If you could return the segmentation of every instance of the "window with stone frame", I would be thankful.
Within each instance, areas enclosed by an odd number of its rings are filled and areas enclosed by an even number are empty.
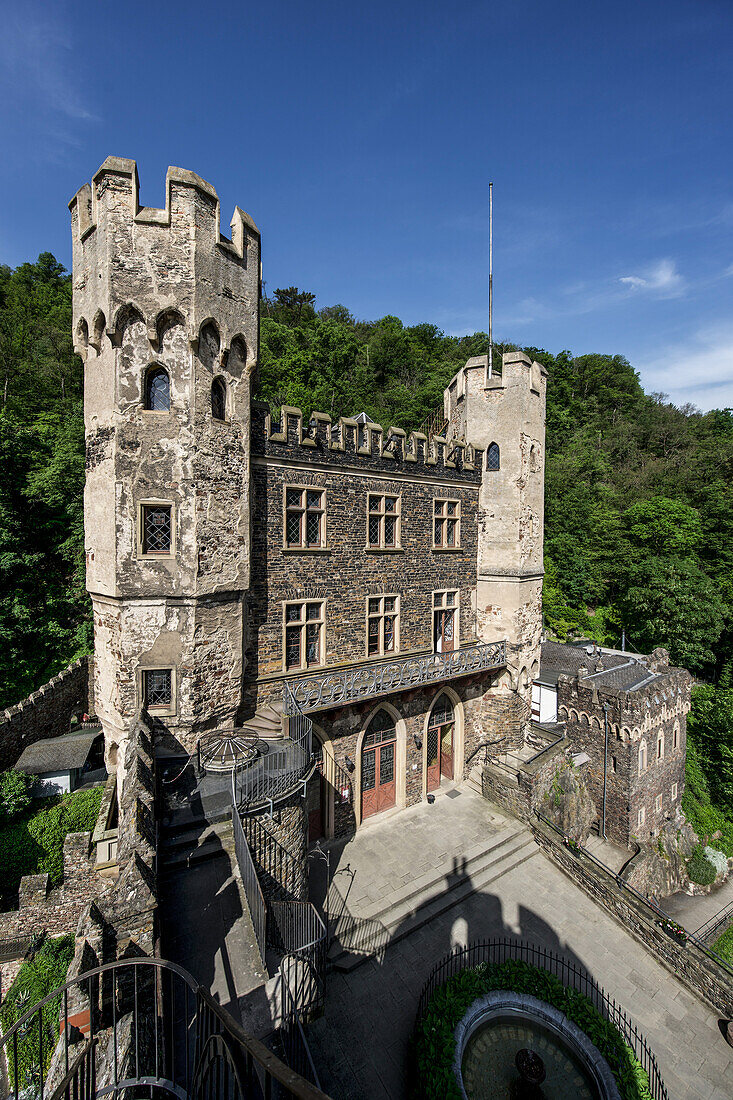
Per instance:
[[[146,556],[168,556],[172,554],[173,544],[172,505],[163,503],[143,503],[140,507],[140,552]]]
[[[212,418],[222,421],[226,420],[227,389],[225,380],[220,376],[216,376],[212,382],[211,391],[211,406]]]
[[[679,748],[679,741],[680,731],[679,722],[675,721],[673,729],[673,749],[676,750]]]
[[[459,602],[459,590],[446,590],[433,592],[433,640],[435,652],[449,652],[458,648],[458,640],[459,618],[458,612]]]
[[[657,737],[657,761],[662,760],[664,756],[664,734],[663,730],[660,730]]]
[[[460,501],[454,500],[434,499],[433,536],[434,549],[456,549],[460,547]]]
[[[389,595],[371,596],[367,598],[367,656],[379,656],[397,652],[399,648],[399,595]]]
[[[641,807],[638,811],[638,817],[637,819],[639,827],[643,827],[645,823],[646,811],[644,807]]]
[[[325,613],[324,601],[308,600],[285,602],[283,614],[284,654],[285,670],[302,669],[320,666],[324,663]]]
[[[487,449],[486,456],[486,467],[488,472],[496,472],[500,470],[500,450],[498,445],[496,442],[492,442]]]
[[[380,494],[370,494],[368,496],[367,539],[367,549],[400,549],[400,495]]]
[[[655,799],[655,812],[657,813],[661,812],[662,808],[662,794],[658,794]]]
[[[172,669],[157,668],[144,670],[142,674],[143,700],[145,708],[151,713],[160,712],[170,712],[173,702],[173,678]]]
[[[647,745],[645,740],[642,740],[639,747],[638,762],[638,771],[640,775],[647,770]]]
[[[315,549],[324,548],[326,544],[326,527],[325,490],[298,486],[286,486],[284,504],[284,544],[286,548]]]
[[[672,801],[676,801],[678,797],[678,783],[673,783],[671,787],[671,797]]]

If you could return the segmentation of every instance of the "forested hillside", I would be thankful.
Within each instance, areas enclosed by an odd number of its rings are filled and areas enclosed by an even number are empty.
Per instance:
[[[573,630],[617,646],[625,628],[628,645],[638,650],[667,645],[676,661],[708,680],[716,680],[733,654],[733,411],[678,410],[659,395],[646,395],[632,366],[620,355],[551,353],[528,348],[548,369],[545,616],[547,628],[564,638]],[[89,603],[83,589],[82,483],[83,475],[82,368],[71,347],[71,289],[69,277],[50,254],[42,254],[37,263],[0,271],[0,705],[12,704],[90,646]],[[393,315],[374,322],[357,321],[342,304],[318,310],[312,295],[290,287],[263,298],[259,395],[276,407],[284,403],[346,416],[364,410],[385,426],[418,427],[441,402],[443,387],[469,356],[486,351],[485,334],[448,338],[430,323],[407,327]]]

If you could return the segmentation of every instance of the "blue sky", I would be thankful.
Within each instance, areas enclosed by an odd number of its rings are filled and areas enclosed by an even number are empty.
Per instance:
[[[530,0],[370,3],[219,2],[36,3],[0,2],[0,210],[0,261],[14,266],[48,249],[70,263],[67,200],[110,153],[138,160],[143,205],[162,206],[166,165],[191,168],[216,186],[225,221],[236,203],[252,214],[263,233],[264,275],[269,289],[292,283],[316,293],[318,306],[343,302],[360,318],[395,313],[407,323],[430,320],[451,334],[486,328],[487,181],[495,184],[495,337],[548,348],[623,353],[640,370],[645,387],[704,408],[733,404],[733,4],[728,0],[617,0]]]

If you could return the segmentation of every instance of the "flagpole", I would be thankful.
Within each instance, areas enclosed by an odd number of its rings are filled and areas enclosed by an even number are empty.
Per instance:
[[[489,182],[489,296],[488,337],[489,341],[488,360],[488,377],[491,378],[493,373],[493,183]]]

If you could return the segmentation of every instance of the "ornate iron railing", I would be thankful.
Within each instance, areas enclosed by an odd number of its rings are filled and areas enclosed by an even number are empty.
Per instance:
[[[183,968],[160,959],[133,958],[109,963],[75,977],[27,1011],[0,1038],[0,1055],[7,1063],[8,1097],[34,1096],[39,1100],[89,1100],[108,1095],[127,1095],[126,1090],[144,1086],[146,1097],[176,1097],[180,1100],[262,1100],[271,1096],[294,1097],[303,1100],[329,1100],[312,1082],[285,1063],[241,1028]],[[292,997],[284,999],[280,1025],[284,1050],[289,1049],[300,1024]],[[304,1056],[302,1049],[296,1054],[300,1065]]]
[[[500,641],[491,643],[478,643],[450,652],[391,659],[387,662],[364,664],[284,683],[284,709],[286,714],[298,714],[304,710],[310,712],[326,709],[423,685],[503,667],[506,663],[506,642]]]
[[[243,813],[260,806],[271,806],[292,792],[294,788],[308,778],[313,767],[312,748],[312,722],[293,699],[286,681],[283,685],[283,710],[288,722],[288,738],[281,744],[272,744],[262,741],[257,744],[261,754],[245,767],[235,771],[233,775],[233,791],[236,804]]]
[[[548,972],[558,979],[565,986],[585,995],[600,1014],[617,1028],[647,1074],[652,1100],[668,1100],[668,1094],[654,1055],[642,1034],[616,1001],[605,992],[583,967],[539,946],[523,941],[503,938],[470,944],[467,948],[456,948],[436,965],[421,993],[417,1015],[418,1025],[422,1018],[434,993],[452,977],[466,969],[472,969],[483,964],[496,965],[512,960],[517,960]]]

